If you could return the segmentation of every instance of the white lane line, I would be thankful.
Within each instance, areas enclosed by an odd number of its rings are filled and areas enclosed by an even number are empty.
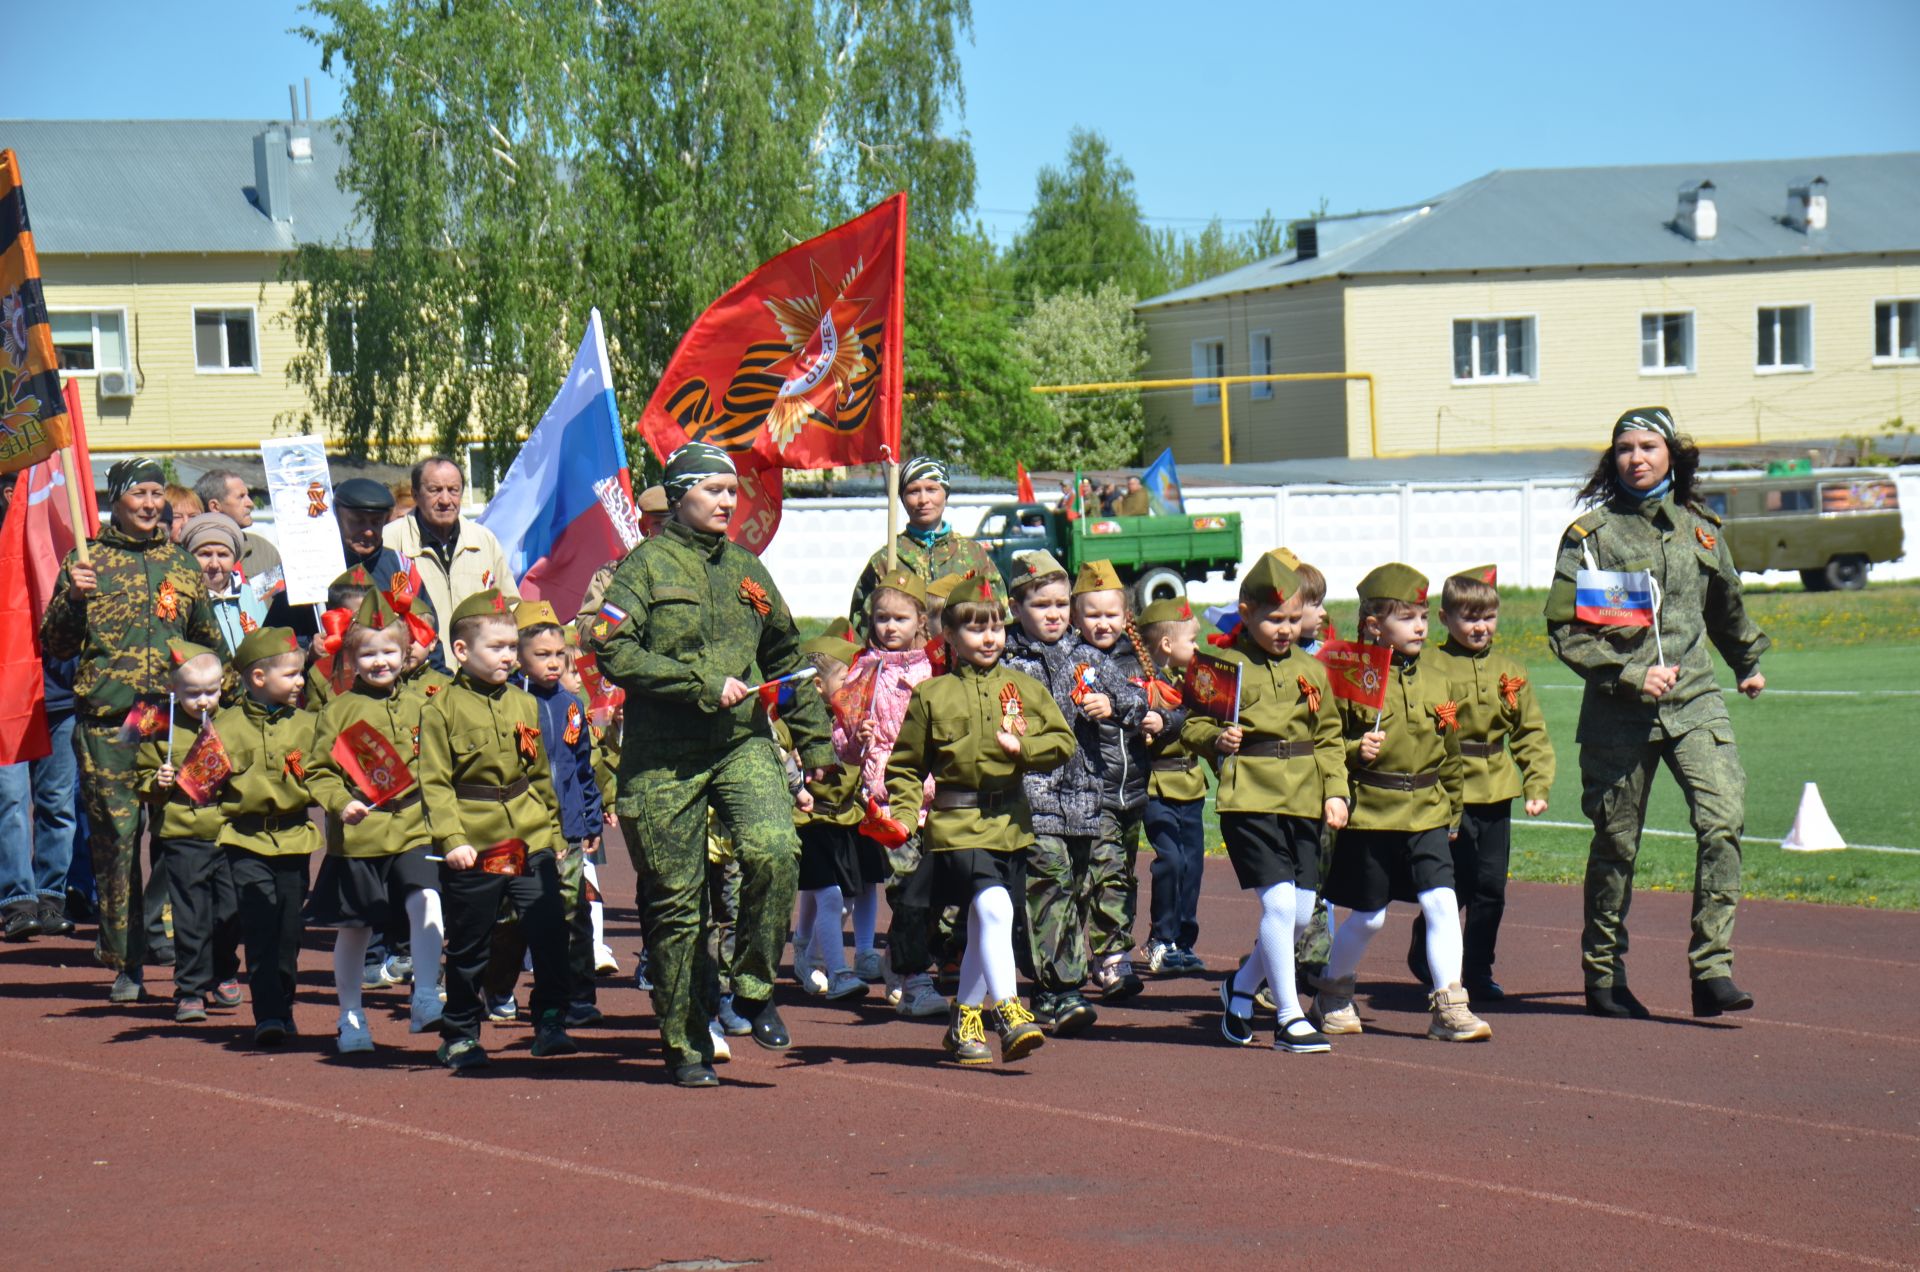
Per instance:
[[[347,1126],[373,1129],[458,1150],[555,1171],[651,1190],[698,1202],[717,1203],[759,1213],[769,1213],[968,1262],[1020,1272],[1036,1267],[1029,1259],[1003,1257],[975,1248],[952,1244],[827,1211],[749,1195],[721,1191],[463,1137],[391,1119],[318,1106],[196,1082],[130,1072],[69,1059],[4,1048],[0,1057],[294,1114]]]
[[[1255,1140],[1178,1125],[991,1095],[975,1089],[963,1091],[923,1081],[910,1083],[847,1070],[838,1064],[804,1066],[799,1072],[922,1095],[942,1095],[973,1106],[994,1105],[1025,1115],[1044,1114],[1156,1136],[1176,1136],[1250,1153],[1259,1153],[1343,1169],[1397,1177],[1424,1185],[1476,1191],[1579,1210],[1793,1254],[1879,1268],[1912,1269],[1914,1265],[1575,1196],[1396,1164],[1306,1149],[1267,1140]]]
[[[1920,848],[1882,845],[1848,844],[1842,851],[1860,851],[1904,855],[1920,855]],[[1553,820],[1529,820],[1523,823],[1515,822],[1516,829],[1532,826],[1592,831],[1592,824]],[[1642,828],[1641,835],[1646,836],[1692,840],[1697,838],[1693,832],[1648,828]],[[1783,840],[1742,834],[1742,842],[1780,846]],[[1808,853],[1809,857],[1821,855],[1817,853]]]

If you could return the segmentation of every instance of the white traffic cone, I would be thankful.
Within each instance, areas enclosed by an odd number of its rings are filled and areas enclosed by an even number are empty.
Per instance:
[[[1816,783],[1806,782],[1801,802],[1792,827],[1780,846],[1785,851],[1808,852],[1840,850],[1846,848],[1844,840],[1826,810]]]

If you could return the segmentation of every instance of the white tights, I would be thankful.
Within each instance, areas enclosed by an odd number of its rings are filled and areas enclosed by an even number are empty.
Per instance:
[[[1250,999],[1262,979],[1272,988],[1280,1021],[1304,1015],[1299,1005],[1295,975],[1295,932],[1311,920],[1316,898],[1315,892],[1288,881],[1271,885],[1258,893],[1261,910],[1257,936],[1252,952],[1233,977],[1232,996]]]
[[[809,954],[825,968],[829,976],[846,969],[847,965],[842,936],[844,897],[838,885],[814,890],[805,894],[814,911]]]
[[[1418,901],[1426,922],[1426,938],[1429,967],[1434,979],[1433,989],[1442,990],[1460,979],[1463,955],[1463,943],[1456,895],[1452,888],[1428,889],[1418,894]],[[1339,919],[1335,928],[1326,974],[1329,979],[1337,980],[1354,975],[1368,944],[1384,925],[1386,910],[1347,911]]]
[[[1016,975],[1012,941],[1014,914],[1013,902],[1005,886],[993,886],[975,893],[968,911],[968,942],[962,958],[959,977],[959,1002],[967,1006],[979,1006],[989,1000],[996,1003],[1013,999],[1017,994]]]
[[[408,893],[404,906],[409,920],[415,997],[430,995],[437,997],[444,938],[444,924],[440,895],[436,889],[422,889]]]
[[[333,964],[335,987],[341,1013],[361,1014],[363,1010],[363,981],[365,957],[372,940],[372,930],[367,927],[342,927],[337,929],[333,950]]]

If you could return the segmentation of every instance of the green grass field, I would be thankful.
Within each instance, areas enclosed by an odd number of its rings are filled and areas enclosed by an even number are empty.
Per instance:
[[[1733,694],[1731,675],[1720,669],[1748,778],[1745,888],[1747,896],[1920,910],[1920,752],[1910,728],[1920,704],[1920,586],[1887,586],[1856,593],[1758,592],[1749,597],[1751,611],[1776,642],[1763,662],[1769,691],[1755,702]],[[1575,728],[1581,696],[1578,679],[1546,651],[1539,593],[1503,597],[1506,615],[1499,643],[1522,660],[1540,696],[1560,763],[1549,809],[1540,821],[1574,826],[1532,824],[1516,809],[1512,874],[1517,879],[1572,883],[1582,878],[1590,833],[1581,816]],[[1643,841],[1637,874],[1639,887],[1690,892],[1695,852],[1684,801],[1669,775],[1657,780],[1646,823],[1650,833]],[[1824,853],[1784,853],[1776,843],[1790,830],[1805,782],[1817,782],[1832,819],[1849,844],[1863,847]],[[1341,632],[1352,631],[1352,604],[1332,608]],[[1221,852],[1218,833],[1209,809],[1209,844]],[[1863,846],[1902,848],[1907,852],[1879,852]]]

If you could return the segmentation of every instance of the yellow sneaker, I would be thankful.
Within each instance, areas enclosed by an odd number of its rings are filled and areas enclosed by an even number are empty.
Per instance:
[[[1493,1032],[1487,1023],[1473,1014],[1470,1009],[1468,995],[1459,982],[1454,982],[1443,990],[1436,991],[1429,997],[1432,1017],[1427,1036],[1432,1039],[1451,1042],[1466,1042],[1490,1040]]]
[[[1045,1041],[1044,1031],[1036,1024],[1034,1014],[1016,997],[999,1003],[993,1008],[995,1030],[1000,1037],[1002,1061],[1006,1063],[1017,1061],[1041,1047]]]
[[[990,1064],[993,1058],[991,1049],[987,1044],[982,1011],[979,1006],[954,1003],[950,1025],[942,1043],[951,1059],[964,1066],[976,1066]]]

